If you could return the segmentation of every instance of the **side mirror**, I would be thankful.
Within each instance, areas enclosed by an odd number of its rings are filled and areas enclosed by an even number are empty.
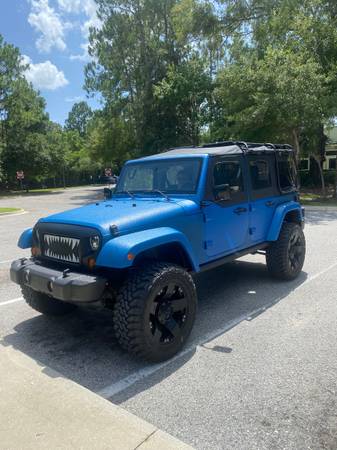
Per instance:
[[[231,199],[231,189],[229,184],[225,184],[221,185],[218,185],[214,187],[214,197],[215,197],[217,201],[227,201]]]
[[[105,187],[103,191],[104,195],[104,197],[107,201],[107,199],[111,199],[113,192],[113,190],[109,188]]]

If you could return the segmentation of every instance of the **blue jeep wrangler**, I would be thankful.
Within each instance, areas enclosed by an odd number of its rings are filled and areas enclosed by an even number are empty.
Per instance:
[[[61,315],[70,312],[79,304],[98,302],[113,309],[113,323],[117,340],[124,349],[154,362],[168,359],[181,349],[190,333],[195,319],[197,304],[197,296],[193,275],[251,253],[265,253],[268,270],[273,277],[291,281],[301,272],[305,257],[304,212],[299,203],[296,167],[293,150],[289,145],[257,144],[241,142],[222,142],[199,147],[181,148],[127,162],[124,167],[115,190],[107,190],[105,200],[44,218],[21,235],[18,245],[22,248],[31,248],[32,258],[13,261],[11,268],[11,279],[21,286],[24,298],[31,307],[44,314]]]

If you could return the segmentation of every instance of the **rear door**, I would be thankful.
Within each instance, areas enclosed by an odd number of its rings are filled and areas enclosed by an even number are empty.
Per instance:
[[[229,254],[246,247],[249,239],[248,229],[249,223],[248,188],[245,182],[244,172],[245,168],[242,156],[215,157],[209,164],[207,199],[203,209],[205,221],[205,240],[204,245],[207,257],[213,259],[224,255]]]
[[[249,229],[251,245],[265,241],[276,207],[279,201],[277,186],[277,180],[275,166],[275,154],[256,154],[258,155],[249,154],[247,157],[248,170],[250,183],[250,222]]]

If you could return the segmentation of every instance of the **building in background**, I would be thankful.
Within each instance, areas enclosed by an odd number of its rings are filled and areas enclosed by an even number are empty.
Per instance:
[[[335,127],[325,130],[325,131],[328,138],[326,146],[326,157],[323,163],[323,170],[336,170],[337,145],[337,127]],[[305,158],[301,158],[299,165],[299,170],[304,171],[309,171],[312,163],[316,164],[315,161],[311,161],[309,157]]]

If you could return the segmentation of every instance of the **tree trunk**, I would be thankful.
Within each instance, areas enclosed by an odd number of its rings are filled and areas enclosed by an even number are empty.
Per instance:
[[[295,155],[296,163],[298,166],[299,158],[300,149],[299,142],[299,138],[297,129],[293,129],[292,132],[294,145]]]
[[[323,198],[326,198],[326,190],[324,177],[321,160],[320,159],[318,156],[314,155],[312,155],[316,162],[318,167],[321,181],[321,193]]]
[[[335,168],[335,172],[334,187],[334,191],[333,196],[336,200],[337,198],[337,154],[336,157],[335,164],[336,164]]]
[[[66,184],[65,173],[65,167],[63,166],[62,170],[63,186],[65,188],[66,188]]]

